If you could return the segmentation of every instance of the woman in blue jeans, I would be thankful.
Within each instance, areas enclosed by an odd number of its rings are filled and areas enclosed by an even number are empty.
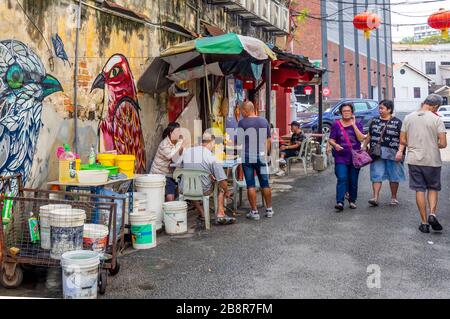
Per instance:
[[[353,105],[349,103],[345,103],[340,106],[339,111],[343,119],[335,121],[331,129],[329,143],[333,149],[333,155],[335,159],[335,174],[337,179],[336,194],[336,203],[335,207],[338,213],[343,211],[346,192],[348,191],[349,195],[349,207],[356,210],[356,204],[358,189],[359,168],[354,167],[352,160],[352,154],[349,141],[353,150],[357,150],[361,149],[361,143],[366,138],[362,132],[363,130],[362,124],[355,119]],[[348,142],[346,136],[348,137]]]

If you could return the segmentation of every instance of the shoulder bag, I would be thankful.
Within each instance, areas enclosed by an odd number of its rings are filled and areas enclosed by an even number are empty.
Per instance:
[[[343,135],[347,142],[350,148],[352,156],[352,162],[356,169],[357,168],[361,168],[369,164],[373,161],[370,155],[365,151],[361,149],[359,150],[354,150],[347,133],[344,128],[340,120],[337,120]]]
[[[375,159],[381,157],[381,143],[388,124],[389,124],[392,119],[388,121],[383,128],[382,133],[381,131],[380,137],[377,143],[371,148],[370,147],[369,153],[373,159]]]

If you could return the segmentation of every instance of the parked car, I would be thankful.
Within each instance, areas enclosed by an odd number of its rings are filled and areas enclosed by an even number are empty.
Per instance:
[[[441,117],[443,122],[444,122],[446,128],[450,128],[450,105],[444,105],[439,108],[437,114]]]
[[[331,127],[336,119],[340,119],[339,108],[343,103],[350,103],[354,106],[355,116],[358,121],[362,121],[364,130],[364,134],[368,132],[370,121],[375,117],[379,116],[379,109],[377,101],[366,99],[341,99],[339,100],[331,100],[323,101],[323,132],[326,133],[330,132]],[[318,108],[315,104],[315,108],[311,108],[311,112],[306,112],[299,116],[298,120],[301,124],[302,128],[305,132],[317,131],[318,125]]]

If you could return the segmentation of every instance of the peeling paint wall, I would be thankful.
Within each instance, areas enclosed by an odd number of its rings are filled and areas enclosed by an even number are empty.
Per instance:
[[[69,0],[22,0],[23,9],[14,0],[0,0],[0,40],[15,40],[26,44],[40,59],[47,73],[52,74],[60,83],[64,91],[47,96],[43,100],[40,128],[27,186],[34,187],[44,186],[45,181],[58,179],[56,149],[64,143],[72,144],[74,137],[74,108],[73,104],[74,92],[74,71],[77,1]],[[91,87],[97,75],[101,73],[108,59],[115,54],[120,53],[126,57],[136,81],[146,68],[149,57],[157,56],[161,50],[173,44],[188,40],[179,35],[121,17],[115,16],[87,6],[83,5],[79,47],[78,92],[78,152],[85,163],[91,144],[98,145],[99,122],[107,116],[107,102],[106,93],[101,90],[94,90],[91,94]],[[205,0],[201,2],[199,17],[194,9],[186,5],[187,0],[115,0],[116,3],[146,15],[155,24],[166,21],[175,22],[190,30],[195,31],[197,18],[213,23],[227,31],[240,31],[239,21],[226,15],[220,7],[207,5]],[[165,95],[151,95],[138,93],[137,98],[147,161],[146,166],[148,170],[159,143],[162,132],[168,121],[167,110],[167,103]],[[50,58],[54,52],[51,39],[56,33],[60,36],[70,63],[56,57]],[[86,0],[87,3],[94,6],[99,4],[92,0]]]

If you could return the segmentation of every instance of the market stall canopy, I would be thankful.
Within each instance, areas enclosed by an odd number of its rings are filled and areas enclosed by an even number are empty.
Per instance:
[[[250,67],[242,68],[236,66],[243,65],[260,65],[269,60],[276,60],[276,55],[265,43],[258,39],[233,33],[230,33],[218,36],[201,38],[176,45],[162,52],[153,62],[140,78],[138,82],[138,89],[147,93],[159,93],[163,92],[164,82],[160,77],[177,81],[178,79],[191,80],[199,78],[201,70],[205,71],[205,64],[208,71],[214,70],[214,72],[208,74],[225,75],[233,74],[247,78],[260,79],[261,76],[260,67]],[[216,69],[218,65],[220,70]]]

